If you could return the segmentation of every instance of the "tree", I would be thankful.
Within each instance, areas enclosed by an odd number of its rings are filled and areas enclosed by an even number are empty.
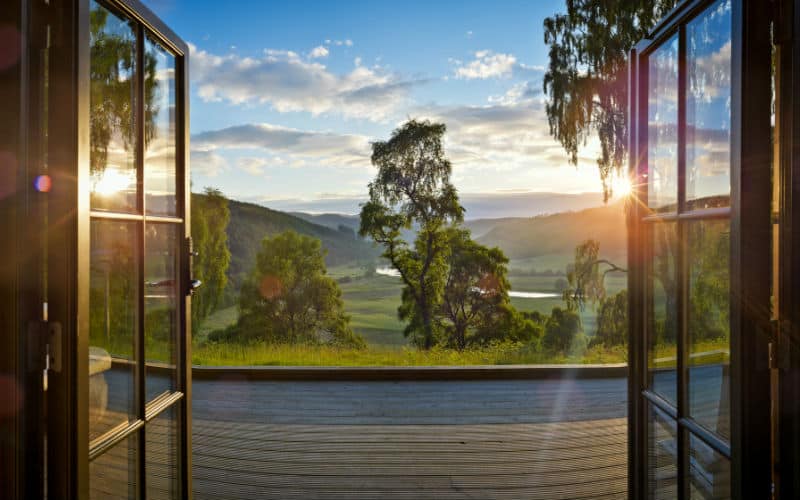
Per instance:
[[[132,90],[133,77],[136,67],[136,32],[134,24],[117,20],[105,7],[90,10],[90,82],[90,136],[90,169],[93,174],[103,170],[108,163],[108,151],[112,140],[122,141],[119,145],[128,150],[133,147],[135,140],[134,104]],[[144,52],[144,117],[145,145],[149,144],[158,131],[154,121],[160,110],[156,98],[158,82],[157,60],[152,52]]]
[[[231,218],[227,199],[218,189],[206,188],[203,195],[193,193],[191,208],[191,229],[193,248],[197,253],[193,260],[193,277],[201,281],[202,285],[192,297],[192,333],[197,333],[203,322],[218,307],[227,283],[227,272],[231,257],[227,242],[227,227]]]
[[[628,294],[627,290],[623,290],[615,294],[600,301],[598,309],[597,322],[597,330],[590,344],[601,344],[607,346],[626,345],[628,337]]]
[[[325,253],[318,239],[302,235],[290,230],[271,237],[264,238],[257,256],[255,268],[242,286],[239,305],[240,317],[237,327],[238,340],[256,340],[289,343],[322,343],[359,348],[365,346],[363,339],[350,329],[349,318],[344,312],[340,289],[335,281],[328,276],[324,260]]]
[[[459,229],[450,229],[449,234],[449,244],[450,252],[447,277],[440,312],[444,320],[443,330],[446,344],[461,350],[478,339],[480,333],[494,330],[496,325],[505,316],[511,314],[508,293],[510,286],[506,276],[508,259],[499,248],[488,248],[472,240],[469,230]]]
[[[446,128],[444,124],[411,120],[394,131],[389,141],[379,141],[372,144],[372,163],[378,170],[376,177],[369,185],[369,201],[361,207],[359,235],[368,237],[384,247],[383,255],[398,271],[403,282],[402,303],[398,310],[400,319],[409,321],[403,333],[416,344],[426,349],[433,347],[437,327],[435,315],[442,299],[447,278],[448,240],[445,228],[462,221],[464,210],[459,202],[455,187],[450,182],[452,167],[445,155],[442,140]],[[412,228],[417,227],[417,234],[412,246],[402,238],[401,232]]]
[[[573,263],[567,267],[567,285],[562,293],[562,297],[570,311],[583,310],[587,302],[594,305],[606,298],[606,291],[604,282],[606,274],[610,272],[626,272],[628,271],[607,260],[598,257],[600,245],[596,240],[589,239],[578,245],[575,250],[575,258]],[[600,265],[608,266],[601,274]]]
[[[569,155],[572,163],[577,165],[579,148],[595,135],[599,139],[601,150],[598,163],[606,199],[611,195],[609,176],[613,170],[619,171],[624,162],[627,140],[627,60],[629,52],[679,0],[632,0],[618,1],[596,0],[566,0],[566,13],[555,15],[544,20],[544,41],[549,47],[549,65],[543,81],[544,92],[549,96],[546,108],[551,135],[559,141]]]
[[[554,307],[549,318],[546,320],[543,342],[544,347],[553,351],[564,353],[568,352],[575,342],[579,334],[583,332],[579,315],[575,312],[558,307]]]

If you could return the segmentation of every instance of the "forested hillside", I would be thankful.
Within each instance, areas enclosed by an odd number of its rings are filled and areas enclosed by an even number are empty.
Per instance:
[[[337,266],[351,263],[368,262],[377,258],[380,252],[369,242],[357,237],[356,233],[348,228],[334,229],[310,222],[290,214],[270,209],[259,205],[230,200],[230,221],[227,231],[231,260],[228,272],[229,282],[229,292],[237,293],[248,272],[252,269],[261,242],[265,236],[272,235],[288,230],[293,230],[300,234],[314,237],[320,239],[323,247],[327,252],[325,261],[328,267]]]

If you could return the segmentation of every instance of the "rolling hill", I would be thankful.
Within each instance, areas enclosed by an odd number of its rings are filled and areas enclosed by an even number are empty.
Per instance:
[[[572,260],[574,249],[578,244],[590,238],[600,241],[602,256],[624,265],[627,253],[625,219],[622,204],[618,202],[601,207],[528,217],[490,218],[465,221],[464,225],[471,230],[474,238],[484,245],[500,247],[513,262],[511,268],[532,265],[540,270],[562,270]],[[358,216],[338,214],[311,214],[296,212],[294,216],[338,231],[341,226],[349,227],[357,231],[359,223]],[[407,231],[407,238],[413,238],[413,231]]]
[[[369,242],[356,237],[355,232],[336,229],[314,223],[284,212],[277,211],[255,204],[229,200],[230,220],[227,232],[229,249],[231,253],[231,261],[228,273],[230,291],[237,292],[252,267],[261,242],[265,236],[269,236],[288,230],[293,230],[298,233],[320,239],[323,247],[327,250],[326,261],[328,267],[374,260],[381,252]]]
[[[586,239],[594,239],[600,242],[601,255],[616,262],[625,263],[627,252],[626,246],[627,237],[624,211],[621,202],[601,207],[529,218],[504,219],[483,221],[479,226],[475,220],[467,225],[477,224],[480,228],[492,227],[476,240],[485,245],[500,247],[511,260],[533,259],[548,256],[563,256],[564,264],[572,260],[574,248]],[[480,234],[477,230],[473,229],[473,233]]]

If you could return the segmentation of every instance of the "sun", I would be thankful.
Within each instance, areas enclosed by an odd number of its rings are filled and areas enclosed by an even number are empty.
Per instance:
[[[623,198],[627,197],[631,194],[632,190],[632,184],[630,178],[624,175],[617,175],[612,179],[612,183],[613,197],[618,198]]]

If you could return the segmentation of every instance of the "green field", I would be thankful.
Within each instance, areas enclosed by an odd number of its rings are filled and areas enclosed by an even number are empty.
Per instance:
[[[364,267],[349,265],[329,268],[329,276],[339,280],[346,311],[351,317],[351,327],[358,333],[362,335],[371,348],[396,350],[408,344],[402,333],[404,325],[397,317],[397,309],[399,305],[402,285],[399,278],[377,275],[366,277]],[[555,293],[555,281],[560,277],[538,276],[509,276],[513,290],[533,292]],[[565,306],[560,297],[544,298],[524,298],[512,297],[511,301],[515,308],[522,311],[538,311],[544,314],[549,314],[554,306]],[[226,327],[236,322],[237,310],[234,306],[216,312],[207,319],[201,330],[201,337],[195,341],[202,341],[209,332]],[[596,323],[596,313],[588,307],[581,314],[584,330],[589,335],[593,335]],[[605,280],[609,293],[615,293],[625,288],[627,283],[625,276],[610,276]],[[512,261],[511,267],[530,269],[517,261]]]

